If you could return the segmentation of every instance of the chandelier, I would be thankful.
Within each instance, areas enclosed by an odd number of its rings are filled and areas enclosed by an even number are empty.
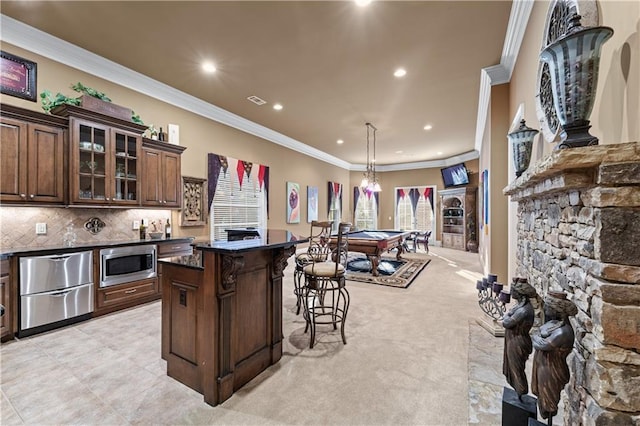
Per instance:
[[[381,192],[381,187],[376,176],[375,166],[376,156],[375,152],[376,140],[376,134],[377,128],[367,121],[366,125],[367,137],[367,161],[365,173],[360,185],[361,189],[371,192]],[[370,162],[370,130],[373,135],[373,155]]]

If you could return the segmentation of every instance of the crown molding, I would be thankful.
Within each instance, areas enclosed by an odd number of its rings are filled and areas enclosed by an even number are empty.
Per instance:
[[[420,169],[445,167],[451,165],[479,158],[479,152],[474,150],[465,153],[440,160],[406,163],[402,163],[387,165],[376,165],[376,172],[381,172],[400,171]],[[365,171],[366,167],[363,165],[357,165],[350,170],[355,171]]]
[[[207,118],[285,147],[303,154],[348,170],[351,164],[266,127],[258,124],[157,81],[114,62],[6,16],[0,14],[0,25],[2,29],[2,40],[6,42],[111,82]]]
[[[534,4],[534,0],[513,0],[506,34],[502,52],[500,64],[481,69],[478,111],[476,124],[475,145],[475,150],[480,152],[482,147],[483,139],[488,117],[491,94],[491,86],[510,82],[517,58],[526,29],[529,17]]]

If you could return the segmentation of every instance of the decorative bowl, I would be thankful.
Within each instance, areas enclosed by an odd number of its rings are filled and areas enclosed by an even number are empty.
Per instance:
[[[151,239],[161,239],[162,235],[163,237],[163,232],[149,232]]]

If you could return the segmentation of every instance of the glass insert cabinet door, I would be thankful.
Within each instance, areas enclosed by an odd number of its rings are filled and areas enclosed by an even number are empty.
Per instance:
[[[112,130],[112,139],[114,142],[114,176],[113,181],[114,187],[113,200],[117,202],[127,201],[134,202],[138,202],[139,150],[139,145],[140,139],[138,136],[116,130]]]
[[[72,139],[75,149],[71,172],[77,185],[73,190],[72,199],[79,203],[96,204],[139,204],[139,163],[138,159],[141,141],[141,137],[133,133],[82,120],[74,120],[72,131]]]
[[[77,165],[79,186],[77,195],[79,199],[87,201],[96,200],[101,202],[105,202],[107,197],[107,191],[108,151],[108,128],[90,126],[85,124],[79,123],[77,129]]]

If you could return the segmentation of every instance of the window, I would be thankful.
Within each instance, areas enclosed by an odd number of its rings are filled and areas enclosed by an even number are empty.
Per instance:
[[[364,191],[360,188],[356,188],[359,192],[356,205],[354,219],[354,224],[357,229],[373,230],[377,230],[377,198],[373,193]]]
[[[404,187],[396,188],[396,210],[395,225],[396,229],[409,230],[432,231],[434,228],[433,194],[436,187],[430,186],[419,186],[415,187]]]
[[[229,167],[219,171],[216,184],[210,212],[211,233],[210,238],[216,240],[227,240],[226,229],[251,227],[262,228],[267,228],[267,193],[265,189],[266,183],[258,177],[258,172],[251,173],[242,172],[242,186],[240,182],[236,168],[237,160],[226,157]]]

